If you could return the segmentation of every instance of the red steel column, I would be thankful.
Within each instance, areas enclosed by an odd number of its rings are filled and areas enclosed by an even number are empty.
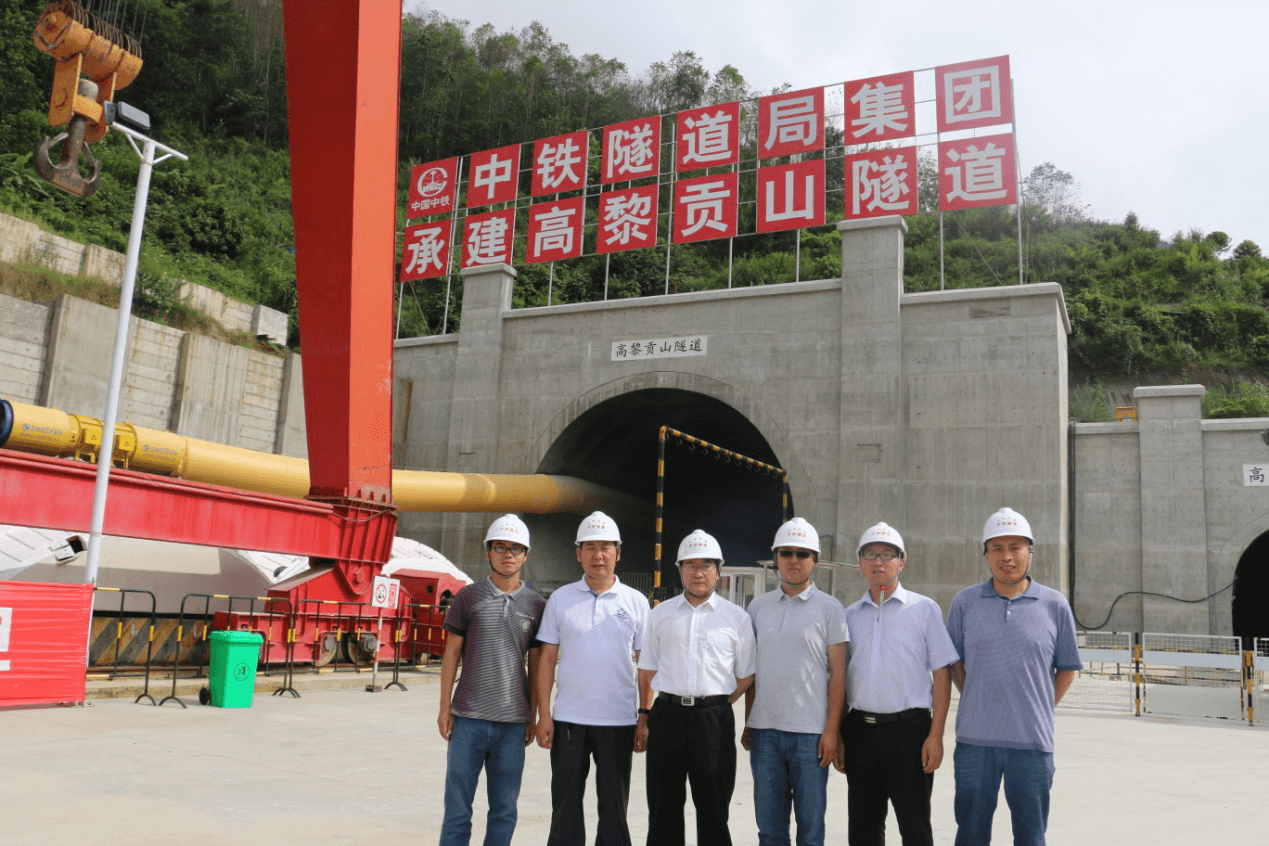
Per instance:
[[[285,0],[284,7],[294,229],[311,489],[310,496],[390,502],[391,483],[392,324],[401,0]]]

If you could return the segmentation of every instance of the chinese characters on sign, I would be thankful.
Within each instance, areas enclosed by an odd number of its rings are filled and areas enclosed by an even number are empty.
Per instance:
[[[738,162],[740,149],[739,140],[740,105],[737,101],[678,113],[677,136],[676,171],[683,172],[709,167],[729,165]]]
[[[536,141],[534,146],[533,171],[531,195],[535,197],[553,193],[561,193],[581,189],[585,186],[586,166],[589,138],[589,133],[583,130],[577,132]]]
[[[759,99],[758,159],[763,159],[822,150],[824,146],[824,99],[822,87],[764,97]]]
[[[915,112],[914,73],[904,73],[847,82],[844,88],[846,143],[857,144],[915,137]]]
[[[407,219],[452,211],[455,193],[458,158],[451,158],[414,166],[411,171],[410,188],[407,204]]]
[[[657,186],[644,186],[621,191],[606,192],[600,195],[598,220],[597,253],[607,253],[656,246],[658,203]]]
[[[537,263],[581,256],[584,215],[584,197],[570,199],[536,204],[530,207],[526,256],[526,263]]]
[[[944,66],[935,69],[938,130],[942,132],[1013,123],[1013,114],[1008,56]]]
[[[786,165],[762,168],[758,171],[757,214],[757,232],[763,233],[821,225],[824,221],[825,173],[824,159],[819,159]]]
[[[606,184],[657,175],[660,171],[660,149],[661,119],[659,115],[606,126],[604,130],[601,182]]]
[[[915,147],[905,147],[851,154],[847,155],[845,170],[846,188],[845,219],[858,219],[890,215],[908,215],[917,213],[917,167]]]
[[[612,343],[611,361],[627,361],[664,358],[707,355],[707,334],[678,338],[640,339],[619,341]]]
[[[1016,202],[1017,182],[1012,133],[938,143],[939,182],[939,209],[945,211],[964,209]]]
[[[470,215],[466,218],[463,243],[462,268],[478,267],[501,263],[511,264],[514,227],[514,208],[477,215]]]
[[[516,200],[519,165],[520,148],[518,144],[470,155],[467,208],[510,202]]]
[[[401,282],[446,276],[449,271],[452,222],[448,218],[444,220],[420,225],[407,227],[403,247],[401,274]]]
[[[1243,471],[1244,486],[1265,486],[1269,485],[1269,480],[1266,475],[1269,470],[1269,466],[1262,464],[1244,464]]]
[[[733,172],[678,181],[675,185],[673,224],[673,242],[682,243],[729,237],[736,235],[738,198],[737,174]]]

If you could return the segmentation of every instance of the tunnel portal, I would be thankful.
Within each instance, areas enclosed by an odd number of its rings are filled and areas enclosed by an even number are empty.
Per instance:
[[[1264,533],[1252,542],[1240,558],[1235,573],[1232,604],[1232,623],[1234,635],[1244,638],[1244,648],[1252,648],[1249,639],[1255,637],[1269,639],[1269,533]]]

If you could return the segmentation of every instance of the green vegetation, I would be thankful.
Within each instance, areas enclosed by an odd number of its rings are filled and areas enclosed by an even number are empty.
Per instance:
[[[944,215],[944,273],[940,280],[938,216],[911,216],[905,261],[908,291],[1015,284],[1019,277],[1018,228],[1022,228],[1022,278],[1062,284],[1073,329],[1070,345],[1073,416],[1109,420],[1101,381],[1201,382],[1212,387],[1204,407],[1209,415],[1240,414],[1263,406],[1269,374],[1269,262],[1252,241],[1232,246],[1224,233],[1195,231],[1162,237],[1131,214],[1119,224],[1090,219],[1073,175],[1046,161],[1025,178],[1021,227],[1011,206]],[[290,342],[296,345],[294,243],[291,222],[281,4],[244,0],[165,0],[151,3],[143,39],[145,69],[120,97],[152,114],[157,138],[191,156],[189,163],[167,162],[154,170],[139,277],[137,307],[164,320],[179,321],[169,280],[188,279],[291,314]],[[728,66],[711,73],[692,52],[679,52],[639,73],[600,55],[575,56],[538,23],[511,33],[427,13],[407,16],[403,25],[399,180],[403,211],[408,170],[414,164],[661,112],[756,96],[738,69]],[[0,88],[0,209],[77,240],[125,250],[138,163],[136,154],[118,132],[93,148],[102,172],[98,193],[84,202],[44,185],[30,167],[30,150],[51,131],[44,119],[54,63],[29,43],[41,3],[0,0],[0,49],[6,57],[6,85]],[[839,240],[831,226],[800,233],[780,233],[674,248],[668,281],[670,291],[704,290],[833,277],[840,272]],[[658,294],[667,288],[664,250],[644,250],[546,265],[521,265],[513,299],[517,308],[601,299],[620,298]],[[403,336],[456,329],[462,282],[454,276],[448,316],[443,281],[407,286],[399,319]],[[830,184],[841,180],[840,136],[828,136]],[[934,201],[933,172],[927,161],[920,179],[923,209]],[[841,191],[829,196],[829,219],[841,217]]]

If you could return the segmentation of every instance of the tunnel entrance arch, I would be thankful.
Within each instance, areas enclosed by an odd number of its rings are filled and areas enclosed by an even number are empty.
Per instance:
[[[1250,648],[1249,638],[1255,637],[1269,639],[1269,531],[1257,537],[1246,549],[1239,559],[1235,572],[1232,603],[1232,623],[1234,635],[1244,638],[1244,648]]]
[[[624,492],[649,505],[646,525],[621,525],[624,542],[620,570],[631,583],[650,581],[654,565],[654,524],[651,517],[656,495],[658,432],[665,425],[767,464],[785,468],[782,458],[757,426],[733,406],[713,396],[677,387],[647,386],[598,398],[558,431],[541,458],[535,472],[579,477]],[[718,537],[728,563],[749,565],[769,556],[770,540],[781,520],[783,485],[778,474],[754,471],[701,450],[673,443],[666,446],[665,510],[662,558],[667,563],[666,586],[675,587],[677,576],[670,576],[678,542],[693,529],[702,528]],[[571,516],[557,526],[557,533],[568,532],[567,521],[575,528],[577,518]],[[795,514],[798,502],[791,500]]]

